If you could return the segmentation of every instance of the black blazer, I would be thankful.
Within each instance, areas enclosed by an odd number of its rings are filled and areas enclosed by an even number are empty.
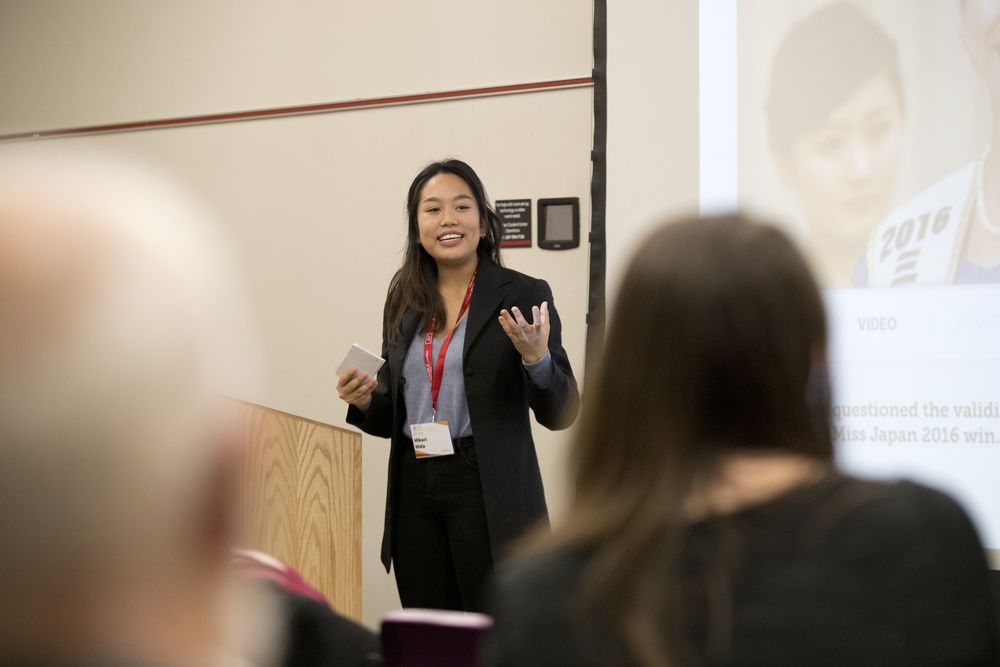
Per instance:
[[[466,394],[484,497],[486,517],[494,557],[500,556],[503,546],[547,515],[541,476],[530,428],[529,407],[539,423],[552,430],[571,426],[579,410],[579,393],[567,354],[561,344],[561,325],[548,284],[481,258],[469,310],[463,353],[463,368]],[[404,381],[401,370],[407,349],[421,322],[418,313],[410,312],[404,317],[402,340],[389,343],[384,320],[382,356],[388,361],[378,373],[378,383],[366,414],[350,405],[346,420],[371,435],[391,438],[387,497],[381,559],[388,572],[390,566],[397,477],[401,456],[412,446],[402,433],[407,414],[401,388]],[[544,300],[549,303],[550,331],[548,343],[554,369],[551,385],[543,391],[529,383],[520,356],[497,320],[501,309],[516,306],[525,314]]]

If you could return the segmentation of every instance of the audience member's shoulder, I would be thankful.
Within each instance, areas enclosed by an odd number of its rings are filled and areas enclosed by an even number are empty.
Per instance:
[[[341,665],[345,667],[369,667],[383,664],[380,654],[379,639],[375,633],[337,613],[328,606],[309,597],[280,592],[286,609],[287,623],[286,649],[283,663],[284,667],[319,667],[323,665]]]
[[[515,665],[519,667],[582,664],[576,650],[578,643],[570,640],[576,630],[569,621],[572,595],[579,590],[579,578],[584,566],[584,556],[565,550],[557,550],[509,561],[497,569],[490,589],[488,607],[496,622],[484,645],[483,664],[492,667]]]
[[[984,550],[972,521],[958,502],[943,492],[909,481],[881,483],[853,481],[850,496],[863,497],[864,501],[846,514],[831,536],[841,563],[851,568],[851,580],[885,601],[890,601],[897,606],[881,620],[883,636],[891,636],[891,625],[897,626],[898,636],[908,636],[906,648],[911,658],[904,664],[999,664],[996,612],[990,595],[988,571]],[[869,601],[868,610],[879,602]]]
[[[832,513],[840,516],[832,517],[838,531],[864,538],[864,543],[874,550],[890,544],[901,550],[916,546],[956,553],[964,551],[978,558],[982,557],[982,547],[974,526],[962,506],[946,493],[912,481],[874,482],[845,477],[840,492],[831,498]]]
[[[573,590],[576,586],[566,586],[578,580],[585,563],[585,557],[582,552],[562,548],[536,553],[529,556],[512,559],[497,569],[495,577],[495,588],[500,596],[507,594],[513,599],[524,599],[523,595],[530,592],[533,598],[546,591],[560,591]]]
[[[871,481],[845,477],[840,495],[846,497],[845,506],[856,512],[859,518],[897,526],[901,529],[916,528],[923,530],[939,523],[944,527],[968,523],[968,517],[960,505],[948,495],[940,491],[909,480],[885,481]]]

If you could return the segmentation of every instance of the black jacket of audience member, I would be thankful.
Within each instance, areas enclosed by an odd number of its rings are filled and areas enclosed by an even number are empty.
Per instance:
[[[322,603],[305,596],[288,594],[280,591],[284,615],[287,620],[284,656],[281,663],[282,667],[376,667],[383,664],[378,636],[366,628],[341,616]]]
[[[889,484],[861,481],[833,473],[818,482],[803,486],[761,504],[692,524],[684,544],[683,574],[687,637],[694,665],[1000,665],[996,616],[984,552],[972,524],[959,505],[943,494],[910,482]],[[531,560],[501,573],[494,597],[495,628],[489,642],[487,666],[623,665],[621,641],[598,620],[586,627],[576,622],[573,609],[590,555],[562,551]],[[720,580],[716,566],[726,562],[728,575]]]

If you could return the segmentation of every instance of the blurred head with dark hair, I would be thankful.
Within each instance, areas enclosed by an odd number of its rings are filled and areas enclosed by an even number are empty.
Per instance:
[[[826,282],[845,283],[854,262],[861,256],[870,231],[889,212],[901,159],[904,100],[897,47],[883,29],[850,2],[837,2],[823,8],[794,24],[779,48],[773,63],[766,106],[770,145],[784,180],[792,190],[804,214]]]
[[[663,492],[669,496],[651,504],[667,512],[674,494],[685,495],[693,479],[710,476],[714,463],[733,452],[780,451],[828,461],[833,455],[823,388],[813,386],[825,368],[826,326],[824,306],[809,268],[788,237],[776,228],[737,216],[689,219],[666,225],[648,238],[630,264],[617,298],[597,387],[592,390],[590,415],[581,433],[574,457],[579,501],[597,511],[605,502],[604,494],[650,499]],[[627,446],[608,448],[623,424],[628,424]]]
[[[797,480],[807,470],[826,469],[833,461],[825,367],[826,326],[823,302],[807,264],[788,238],[775,227],[736,216],[703,219],[687,219],[661,227],[645,241],[631,263],[617,297],[600,370],[590,394],[572,454],[576,501],[565,524],[555,532],[554,544],[596,551],[583,588],[583,603],[615,623],[632,656],[631,664],[671,664],[686,664],[681,635],[663,635],[681,628],[679,546],[689,522],[758,498],[761,478],[776,473]]]

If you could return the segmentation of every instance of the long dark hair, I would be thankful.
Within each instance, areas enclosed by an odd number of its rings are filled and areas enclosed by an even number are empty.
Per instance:
[[[386,328],[390,339],[398,341],[403,335],[402,320],[408,310],[418,312],[424,325],[436,316],[439,323],[444,327],[446,317],[444,305],[437,287],[437,267],[435,261],[420,245],[417,219],[421,193],[426,182],[434,176],[443,173],[453,174],[461,178],[469,187],[477,203],[482,227],[485,234],[479,241],[477,252],[480,258],[486,258],[498,265],[502,265],[499,246],[502,235],[502,229],[498,215],[490,203],[483,184],[476,172],[465,162],[453,158],[431,163],[420,171],[409,186],[406,203],[408,220],[407,236],[402,265],[391,280],[387,297]]]
[[[689,662],[679,559],[685,535],[684,505],[697,485],[711,478],[715,467],[728,452],[753,450],[795,453],[827,464],[833,460],[825,373],[825,312],[815,280],[793,243],[778,229],[737,216],[684,220],[662,227],[648,238],[633,260],[619,292],[606,343],[605,357],[589,395],[571,457],[577,498],[565,523],[546,543],[547,547],[591,552],[575,607],[581,618],[609,622],[629,653],[629,664],[676,664]]]

